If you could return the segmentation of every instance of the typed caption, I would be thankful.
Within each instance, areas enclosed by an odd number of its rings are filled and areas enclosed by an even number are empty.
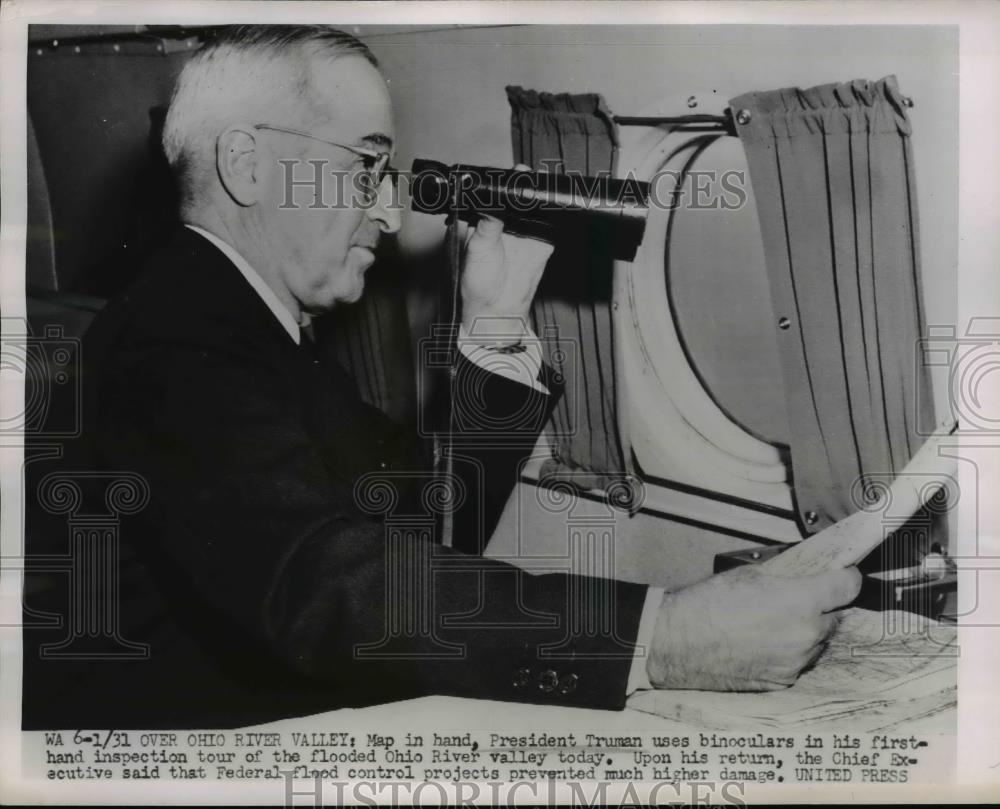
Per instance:
[[[297,780],[401,782],[505,782],[554,780],[560,782],[692,782],[901,784],[939,780],[949,758],[950,737],[885,734],[686,731],[624,734],[533,731],[520,733],[494,732],[403,731],[356,733],[350,730],[256,731],[138,731],[85,729],[24,733],[25,775],[57,782],[134,781],[256,781]]]

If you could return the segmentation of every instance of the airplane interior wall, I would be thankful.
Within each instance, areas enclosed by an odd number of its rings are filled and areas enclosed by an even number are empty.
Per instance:
[[[395,164],[406,169],[415,157],[494,166],[511,165],[510,113],[503,87],[511,84],[549,92],[600,92],[616,115],[640,115],[664,99],[698,94],[718,102],[697,112],[721,113],[730,98],[745,92],[896,75],[903,93],[912,97],[913,147],[919,199],[924,298],[929,325],[955,323],[956,297],[958,144],[957,29],[934,27],[853,28],[592,26],[455,28],[406,32],[365,26],[357,30],[379,59],[395,103],[399,141]],[[156,126],[156,109],[167,105],[172,81],[187,55],[113,52],[99,54],[29,53],[28,100],[48,190],[56,268],[62,289],[105,294],[121,285],[136,255],[156,239],[170,215],[170,187],[149,136]],[[700,266],[697,246],[727,238],[711,211],[690,221],[686,271],[677,275],[676,299],[687,301],[682,326],[698,348],[701,371],[722,398],[736,402],[764,429],[781,430],[780,379],[770,329],[771,316],[762,266],[739,261],[740,242],[730,238],[734,259],[722,265]],[[678,585],[709,574],[713,553],[745,546],[745,540],[648,515],[630,517],[614,516],[618,550],[617,571],[622,578]],[[444,236],[444,219],[415,214],[406,216],[395,253],[400,264],[414,266],[407,294],[414,342],[427,332],[437,299],[425,257],[434,254]],[[531,553],[556,552],[565,539],[564,517],[540,509],[531,486],[523,486],[504,517],[535,542]],[[581,500],[577,514],[582,521],[606,522],[601,504]],[[494,554],[514,553],[514,547],[495,544]],[[939,411],[946,391],[938,385]]]
[[[407,168],[414,157],[494,166],[511,166],[510,113],[503,87],[511,84],[548,92],[600,92],[615,115],[640,115],[666,98],[681,101],[693,93],[718,99],[717,106],[693,111],[720,113],[731,98],[744,92],[897,75],[902,92],[912,98],[913,147],[918,188],[924,298],[928,324],[955,323],[956,296],[958,144],[957,29],[922,27],[864,28],[808,27],[513,26],[500,28],[381,33],[360,31],[387,75],[396,109],[400,142],[395,163]],[[762,411],[779,404],[781,384],[770,307],[762,265],[737,260],[698,267],[698,245],[710,246],[727,237],[718,212],[698,212],[687,219],[690,269],[675,275],[675,298],[700,308],[682,319],[690,341],[698,343],[704,365],[699,371],[751,419],[780,431],[781,419]],[[748,546],[746,540],[705,528],[641,513],[631,518],[591,501],[579,500],[570,518],[599,530],[610,518],[616,538],[616,572],[620,578],[678,586],[710,575],[714,553]],[[490,552],[509,556],[538,555],[565,553],[567,516],[541,508],[534,487],[525,485],[510,502],[502,525],[519,525],[519,532],[497,530]],[[405,220],[399,239],[402,256],[422,254],[443,237],[442,219],[413,214]],[[425,330],[431,301],[411,293],[410,308],[415,334]],[[944,405],[945,385],[935,385],[939,413]],[[738,257],[741,245],[733,239],[727,243]]]

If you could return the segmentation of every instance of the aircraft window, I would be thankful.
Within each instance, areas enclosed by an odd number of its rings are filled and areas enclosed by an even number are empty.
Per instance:
[[[755,514],[755,532],[775,538],[796,539],[786,461],[788,433],[779,360],[760,232],[743,149],[737,138],[659,128],[622,128],[618,174],[654,181],[654,202],[642,247],[632,265],[617,274],[616,332],[625,394],[621,398],[627,435],[623,437],[633,453],[655,506],[657,488],[669,500],[678,490],[705,502],[697,510],[707,519],[737,530],[747,514]],[[690,93],[666,100],[644,115],[680,114]],[[671,189],[683,189],[685,194],[671,211],[668,204]],[[723,92],[696,95],[717,106]],[[734,513],[724,517],[718,501],[734,504]]]

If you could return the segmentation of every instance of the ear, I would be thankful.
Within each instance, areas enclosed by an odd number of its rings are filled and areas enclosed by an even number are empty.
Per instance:
[[[223,186],[236,203],[245,207],[255,204],[258,200],[261,192],[259,156],[257,149],[257,141],[253,130],[247,127],[233,126],[223,131],[217,139],[216,150],[216,164],[218,175]]]

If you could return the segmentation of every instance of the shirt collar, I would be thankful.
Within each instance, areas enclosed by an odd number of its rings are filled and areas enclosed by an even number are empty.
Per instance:
[[[292,314],[262,278],[239,253],[235,248],[214,234],[198,226],[186,223],[185,226],[202,236],[218,248],[236,267],[297,345],[301,342],[301,328],[308,326],[312,320],[306,312],[301,313],[302,320],[297,322]]]

